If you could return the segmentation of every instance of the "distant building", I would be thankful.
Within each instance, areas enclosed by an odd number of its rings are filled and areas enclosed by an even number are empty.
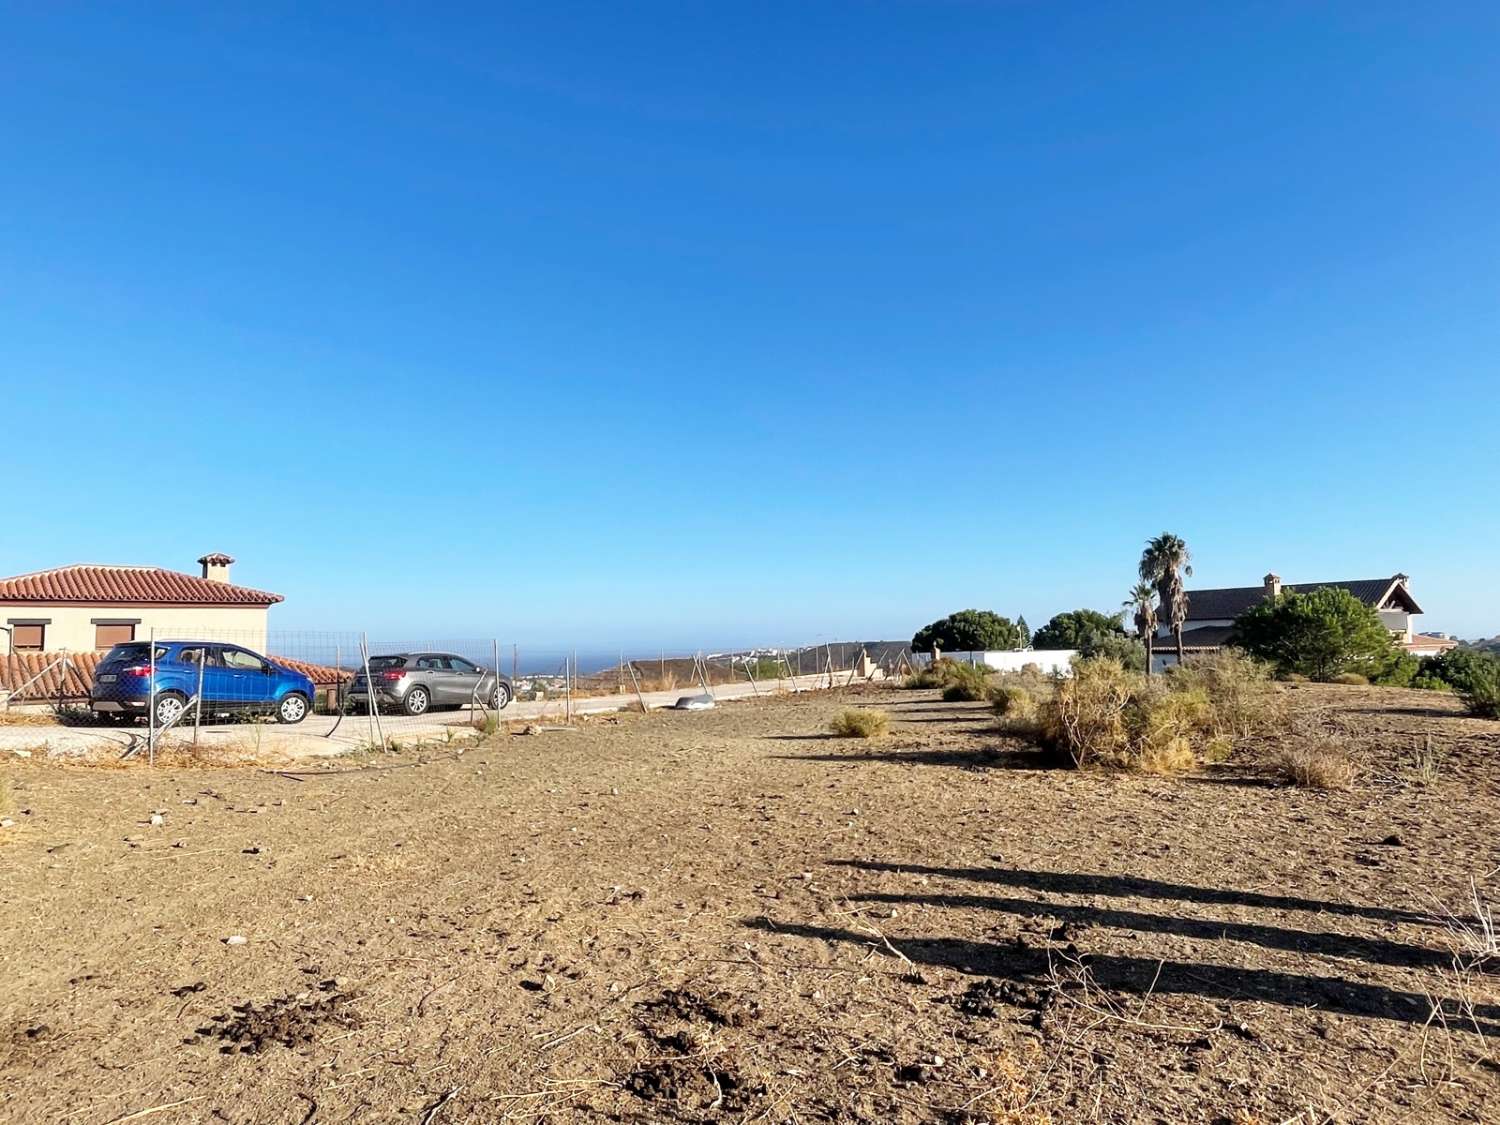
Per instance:
[[[229,571],[235,560],[221,552],[200,557],[201,574],[193,575],[156,567],[89,564],[77,564],[0,579],[0,654],[54,652],[81,653],[107,649],[115,644],[148,637],[153,627],[158,636],[230,638],[262,653],[265,648],[269,607],[284,600],[281,595],[231,584]]]
[[[1409,576],[1399,573],[1388,578],[1338,581],[1283,586],[1281,578],[1273,573],[1266,575],[1261,586],[1187,591],[1188,608],[1183,631],[1184,655],[1217,651],[1226,643],[1236,618],[1259,602],[1277,597],[1286,590],[1305,593],[1324,588],[1345,589],[1363,603],[1376,610],[1398,645],[1418,655],[1436,654],[1437,650],[1420,641],[1413,632],[1411,619],[1423,612],[1408,588]],[[1153,638],[1153,668],[1159,670],[1177,662],[1176,645],[1169,622],[1163,622]]]
[[[1435,633],[1425,632],[1416,634],[1405,647],[1407,651],[1418,657],[1439,656],[1459,646],[1459,641],[1445,633]]]

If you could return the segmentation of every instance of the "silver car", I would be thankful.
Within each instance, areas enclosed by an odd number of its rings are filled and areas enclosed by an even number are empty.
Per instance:
[[[478,705],[498,710],[505,708],[514,696],[510,679],[456,654],[437,652],[413,652],[368,657],[368,665],[377,705],[398,707],[409,715],[421,715],[436,707]],[[348,699],[354,707],[368,706],[368,690],[364,670],[360,669],[353,678]]]

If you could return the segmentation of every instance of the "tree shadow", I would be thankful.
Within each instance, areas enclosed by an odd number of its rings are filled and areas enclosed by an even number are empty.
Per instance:
[[[1429,718],[1445,718],[1462,719],[1467,717],[1465,712],[1457,707],[1450,709],[1435,707],[1402,706],[1398,707],[1366,707],[1341,709],[1346,713],[1388,715],[1399,715]]]
[[[921,750],[869,750],[847,753],[821,753],[773,755],[775,759],[820,762],[850,763],[855,762],[894,763],[955,767],[972,770],[987,769],[1048,770],[1060,768],[1053,758],[1035,749],[1020,750],[987,748],[965,749],[954,747],[935,747]]]
[[[1223,888],[1200,887],[1140,877],[1040,871],[1012,868],[949,868],[865,860],[831,860],[828,865],[902,874],[915,874],[966,880],[1058,894],[1138,898],[1304,911],[1399,922],[1436,924],[1429,914],[1395,908],[1352,904]]]
[[[901,724],[933,724],[937,723],[954,724],[972,724],[988,719],[992,721],[985,723],[987,729],[993,729],[993,716],[970,713],[914,717],[909,718],[898,716],[894,720]]]
[[[1422,946],[1378,938],[1369,938],[1324,931],[1306,931],[1256,923],[1179,917],[1126,910],[1039,902],[1034,900],[965,895],[868,893],[851,896],[852,901],[899,904],[918,904],[999,911],[1020,917],[1044,916],[1083,926],[1100,926],[1145,933],[1159,933],[1203,940],[1231,940],[1299,953],[1361,960],[1365,962],[1409,968],[1440,968],[1452,965],[1452,955]]]
[[[1472,1019],[1466,1006],[1448,998],[1429,998],[1424,994],[1334,977],[1125,956],[1092,954],[1080,958],[1093,980],[1106,989],[1135,994],[1182,994],[1229,1002],[1256,1001],[1422,1025],[1431,1019],[1433,1001],[1439,1004],[1451,1027],[1488,1035],[1500,1034],[1500,1005],[1473,1005]],[[893,948],[913,962],[951,969],[970,975],[981,975],[1034,983],[1050,983],[1053,962],[1048,952],[1023,946],[952,938],[887,938]],[[834,927],[774,923],[767,919],[747,919],[741,924],[760,931],[829,942],[872,945],[870,934]]]

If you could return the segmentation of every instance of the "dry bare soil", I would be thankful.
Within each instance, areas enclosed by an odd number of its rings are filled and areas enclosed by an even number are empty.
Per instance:
[[[1310,723],[1349,738],[1362,772],[1349,792],[1291,789],[1271,780],[1252,753],[1189,776],[1161,778],[1045,770],[1033,750],[1001,738],[983,705],[940,703],[931,692],[870,691],[854,701],[890,711],[893,734],[876,744],[827,739],[821,732],[849,696],[827,695],[598,722],[576,732],[502,737],[480,750],[389,756],[296,779],[246,768],[88,769],[19,760],[0,767],[13,826],[0,832],[0,1116],[9,1122],[676,1121],[810,1122],[1500,1120],[1500,995],[1485,971],[1455,973],[1443,911],[1466,898],[1469,876],[1496,868],[1500,725],[1464,718],[1449,699],[1413,691],[1290,687]],[[1428,735],[1442,760],[1436,782],[1422,784],[1413,762]]]

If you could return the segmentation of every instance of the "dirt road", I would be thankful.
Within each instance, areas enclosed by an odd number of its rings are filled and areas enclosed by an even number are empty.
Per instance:
[[[985,707],[879,690],[858,697],[893,714],[894,735],[878,745],[826,739],[821,732],[843,699],[823,695],[736,704],[708,713],[608,717],[574,733],[503,737],[485,750],[378,757],[367,770],[288,778],[245,769],[87,769],[13,760],[0,775],[13,826],[0,833],[0,1090],[7,1122],[149,1122],[840,1121],[1190,1121],[1377,1120],[1495,1120],[1500,1080],[1482,1037],[1500,1032],[1500,999],[1488,975],[1451,976],[1446,932],[1427,912],[1463,896],[1468,873],[1493,869],[1499,726],[1461,718],[1428,694],[1301,688],[1299,703],[1360,734],[1361,782],[1347,794],[1271,786],[1251,761],[1174,779],[1046,771],[1029,749],[998,739]],[[1430,732],[1446,755],[1438,781],[1418,784],[1407,755]]]

